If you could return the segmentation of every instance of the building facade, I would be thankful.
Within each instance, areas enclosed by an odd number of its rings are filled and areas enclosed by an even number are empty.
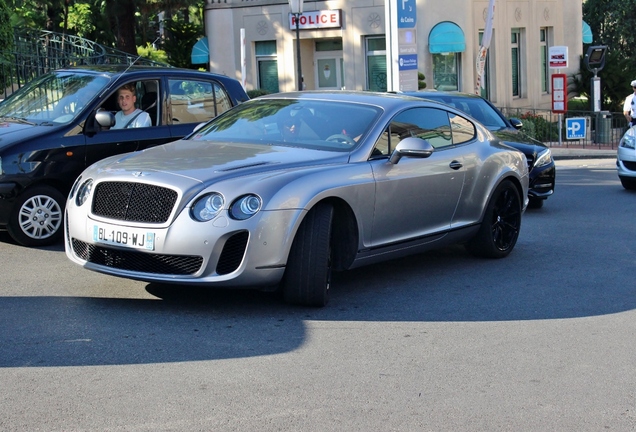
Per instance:
[[[352,0],[304,1],[297,28],[287,0],[208,0],[205,9],[205,25],[209,51],[209,71],[225,74],[242,81],[247,90],[262,89],[269,92],[292,91],[298,89],[297,36],[300,43],[300,65],[304,89],[344,89],[382,91],[394,88],[387,81],[387,53],[394,30],[386,18],[390,13],[384,0]],[[480,90],[481,94],[499,106],[548,109],[551,105],[550,78],[553,73],[576,74],[579,69],[579,60],[583,52],[582,0],[495,0],[491,40]],[[423,74],[427,89],[434,88],[475,93],[480,42],[486,27],[489,0],[388,0],[414,6],[417,16],[414,26],[416,62],[417,72]],[[550,68],[548,54],[551,46],[567,47],[567,67],[559,69]]]

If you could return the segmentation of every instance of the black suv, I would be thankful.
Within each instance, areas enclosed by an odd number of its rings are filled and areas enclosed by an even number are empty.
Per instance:
[[[489,101],[477,95],[466,93],[447,91],[425,90],[414,92],[404,92],[404,94],[433,100],[450,105],[466,113],[481,123],[506,144],[519,150],[525,154],[528,162],[529,180],[529,188],[528,195],[530,208],[541,208],[545,200],[554,193],[556,170],[555,163],[548,147],[539,141],[528,136],[520,130],[523,125],[521,120],[514,118],[508,119]]]
[[[195,126],[212,118],[249,98],[238,81],[229,77],[200,71],[165,67],[118,66],[59,69],[37,78],[0,103],[0,228],[6,229],[16,242],[25,246],[43,246],[57,241],[61,236],[66,197],[76,177],[89,165],[108,156],[139,150],[179,139],[192,132]],[[136,106],[150,114],[152,127],[115,129],[115,114],[119,109],[117,102],[117,91],[122,85],[133,83],[136,90]]]

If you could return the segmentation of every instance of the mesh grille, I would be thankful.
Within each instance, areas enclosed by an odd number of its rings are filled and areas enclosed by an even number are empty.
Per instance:
[[[104,182],[96,185],[92,206],[92,212],[96,215],[113,219],[125,221],[156,223],[162,223],[166,222],[175,204],[178,195],[174,190],[166,188],[142,183],[124,182]]]
[[[72,245],[74,253],[83,260],[96,264],[119,269],[147,273],[169,275],[192,275],[199,271],[204,259],[200,256],[169,255],[155,254],[143,252],[123,250],[88,244],[76,239],[72,239]]]
[[[243,231],[232,235],[226,242],[218,261],[216,270],[217,274],[222,275],[230,273],[237,269],[243,259],[249,235],[247,231]]]
[[[623,160],[624,167],[631,171],[636,171],[636,162],[624,161]]]

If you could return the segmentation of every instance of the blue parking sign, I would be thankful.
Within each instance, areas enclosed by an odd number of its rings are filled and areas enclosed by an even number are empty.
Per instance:
[[[586,139],[586,118],[566,118],[566,139]]]

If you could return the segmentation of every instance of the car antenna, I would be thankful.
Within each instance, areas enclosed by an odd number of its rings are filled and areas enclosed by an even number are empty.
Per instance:
[[[120,76],[124,76],[130,69],[142,56],[140,53],[128,66],[121,74]],[[108,92],[112,87],[115,83],[115,81],[113,81],[101,94],[100,96]],[[158,36],[150,45],[154,45],[161,37],[162,36]]]

